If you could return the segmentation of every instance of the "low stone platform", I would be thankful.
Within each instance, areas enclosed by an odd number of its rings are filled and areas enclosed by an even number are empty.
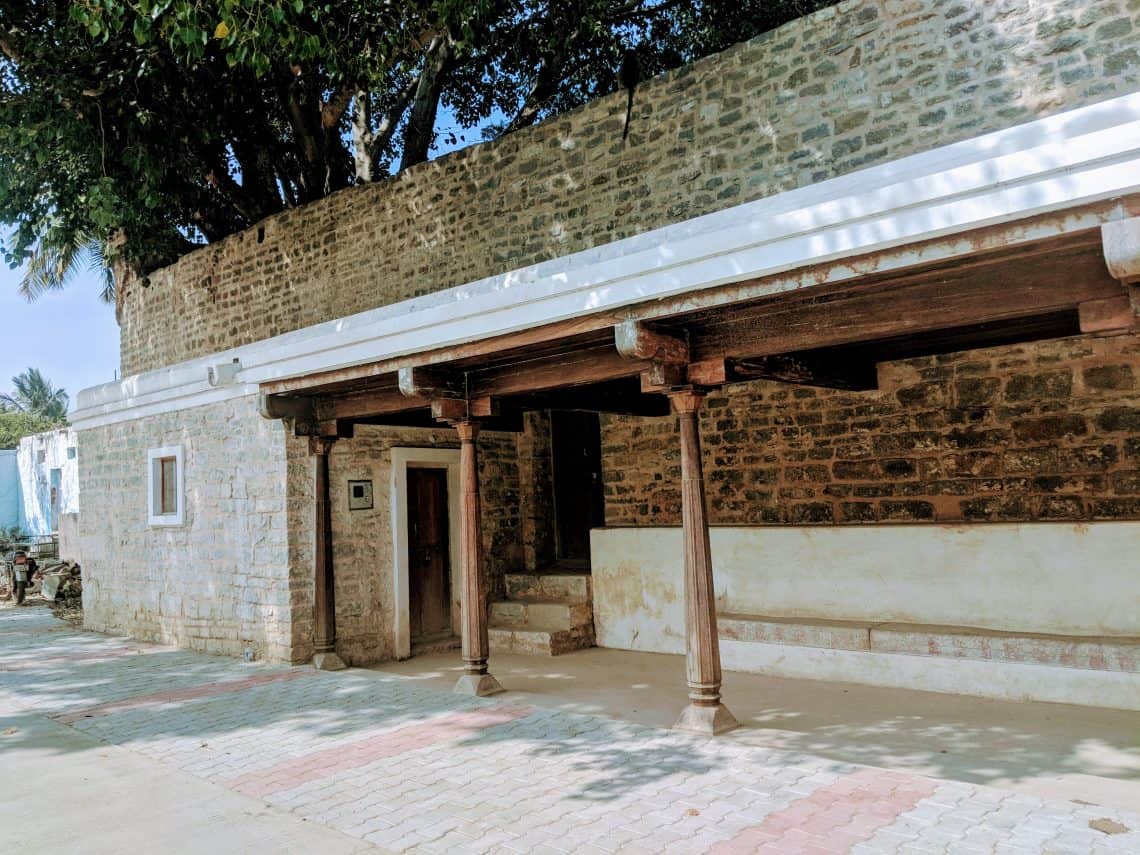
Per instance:
[[[508,574],[505,581],[507,599],[491,603],[489,635],[492,653],[513,653],[555,656],[595,645],[593,619],[591,577],[586,572],[552,572],[534,574]]]

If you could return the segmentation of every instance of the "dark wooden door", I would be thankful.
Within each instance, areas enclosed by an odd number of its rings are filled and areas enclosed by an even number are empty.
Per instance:
[[[448,524],[447,473],[445,469],[411,468],[407,470],[410,635],[413,640],[432,637],[450,633],[450,574]]]
[[[605,521],[601,461],[600,425],[597,413],[567,412],[552,412],[552,450],[557,558],[562,561],[589,563],[589,532],[591,528],[604,526]]]

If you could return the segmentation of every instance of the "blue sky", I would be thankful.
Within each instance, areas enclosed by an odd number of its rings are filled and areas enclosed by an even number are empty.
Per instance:
[[[21,274],[0,264],[0,392],[7,394],[11,391],[11,378],[29,367],[36,367],[57,387],[62,387],[69,393],[73,407],[77,392],[87,387],[114,380],[119,366],[119,334],[114,315],[114,307],[99,300],[100,284],[85,271],[73,279],[65,291],[46,294],[30,305],[16,292]]]
[[[20,273],[0,264],[0,394],[11,392],[11,378],[29,367],[37,367],[54,386],[63,388],[70,395],[72,408],[79,390],[116,379],[119,366],[119,332],[113,306],[99,301],[100,282],[85,270],[74,277],[64,291],[48,293],[29,305],[17,292]],[[432,158],[480,141],[480,129],[460,129],[450,108],[442,105],[437,126],[438,137],[431,153]],[[464,137],[453,145],[446,143],[448,130]],[[497,111],[489,121],[501,121],[504,117]]]

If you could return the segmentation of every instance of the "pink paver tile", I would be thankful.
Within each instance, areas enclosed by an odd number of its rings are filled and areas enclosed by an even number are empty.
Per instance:
[[[378,760],[469,735],[528,716],[536,710],[532,706],[503,705],[481,709],[447,714],[421,724],[414,724],[377,734],[355,742],[317,751],[287,760],[265,769],[246,774],[226,782],[227,786],[254,797],[262,797],[294,788],[302,784],[330,777],[338,773],[365,766]]]
[[[869,839],[878,829],[888,825],[923,799],[935,793],[935,783],[928,779],[883,770],[863,769],[826,786],[770,815],[761,824],[744,829],[732,838],[717,844],[709,850],[710,855],[735,855],[739,853],[824,852],[830,853],[845,852],[857,843]]]
[[[178,689],[137,695],[54,716],[60,723],[69,724],[80,720],[148,706],[153,706],[241,691],[258,686],[289,681],[314,675],[319,672],[299,668],[289,671],[262,674],[239,680],[221,681]]]

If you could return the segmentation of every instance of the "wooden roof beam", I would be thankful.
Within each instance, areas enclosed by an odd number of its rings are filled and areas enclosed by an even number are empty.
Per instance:
[[[411,398],[463,398],[465,391],[465,378],[460,374],[454,374],[434,366],[400,367],[397,372],[397,383],[400,393]]]
[[[686,340],[656,331],[643,322],[629,319],[615,326],[615,344],[618,351],[624,358],[673,365],[683,365],[689,361],[689,347]]]

